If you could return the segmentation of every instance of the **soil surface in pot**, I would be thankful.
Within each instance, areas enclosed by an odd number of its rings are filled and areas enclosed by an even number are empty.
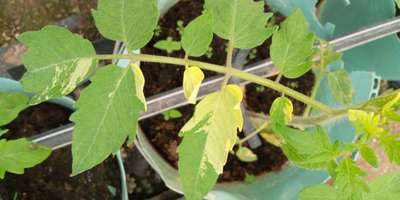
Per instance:
[[[174,52],[169,54],[165,51],[155,48],[154,44],[161,40],[165,40],[169,37],[173,38],[174,41],[180,41],[181,37],[177,23],[178,21],[182,21],[184,26],[201,14],[203,6],[203,0],[181,0],[166,13],[160,20],[158,29],[150,42],[145,47],[141,49],[142,52],[148,54],[176,57],[184,58],[185,54],[183,50]],[[182,84],[184,70],[184,66],[179,66],[166,64],[152,63],[142,63],[141,66],[146,82],[144,92],[146,96],[151,96],[170,89],[180,87]],[[211,45],[212,49],[212,56],[208,59],[206,55],[199,58],[190,58],[193,59],[222,65],[225,63],[226,57],[225,49],[226,41],[215,36]],[[207,77],[215,75],[215,73],[207,71],[203,71]]]
[[[190,105],[176,109],[182,113],[182,117],[168,120],[165,120],[163,115],[159,115],[142,121],[139,123],[152,144],[165,159],[173,166],[177,168],[178,159],[177,148],[181,141],[178,132],[191,117],[194,111],[194,106]],[[242,162],[233,155],[229,155],[228,161],[224,169],[224,173],[219,178],[219,182],[244,181],[248,175],[260,175],[272,171],[279,171],[287,160],[281,149],[267,142],[262,141],[262,146],[253,150],[259,159],[257,161],[249,163]],[[162,33],[163,37],[154,37],[151,45],[145,48],[144,52],[168,55],[164,52],[153,48],[152,44],[160,39],[164,39],[168,36],[173,36],[175,40],[179,40],[179,35],[176,29],[177,20],[182,20],[186,24],[188,20],[192,19],[199,15],[202,7],[202,1],[181,1],[170,10],[161,21],[161,28],[162,32],[169,30],[168,34]],[[176,87],[181,86],[182,77],[184,68],[171,67],[164,65],[157,65],[151,64],[152,66],[144,64],[142,68],[147,79],[145,91],[146,95],[153,95]],[[246,101],[252,111],[264,110],[267,112],[275,97],[265,98],[247,98]],[[311,91],[312,86],[302,84],[314,80],[309,77],[313,75],[308,75],[296,80],[291,80],[281,79],[282,83],[298,87],[307,91]],[[263,45],[259,47],[254,58],[247,58],[250,64],[269,57],[269,47],[272,40],[268,40]],[[206,61],[224,65],[225,59],[225,45],[222,45],[220,50],[213,54],[211,61],[205,57],[201,57]],[[275,18],[275,23],[280,23],[284,18],[278,14]],[[170,56],[176,56],[183,57],[185,52],[177,52]],[[252,91],[251,86],[248,86],[250,92],[246,92],[246,95],[255,95]],[[303,113],[304,107],[300,107],[296,113]],[[267,94],[268,90],[264,89],[267,92],[255,96],[261,96]],[[213,47],[215,46],[216,40],[214,38]],[[265,11],[270,10],[266,6]],[[168,73],[168,75],[161,75],[164,73]],[[243,136],[243,132],[238,135]],[[148,72],[145,72],[147,68]]]
[[[115,197],[107,188],[120,188],[120,177],[118,165],[115,159],[111,158],[94,168],[86,172],[76,176],[70,177],[72,162],[72,157],[70,148],[64,148],[52,152],[51,156],[41,164],[33,168],[26,169],[24,175],[16,175],[8,173],[4,180],[0,181],[0,196],[4,199],[13,199],[14,195],[17,195],[17,199],[32,200],[59,200],[82,199],[86,200],[109,199],[118,199],[119,193],[117,189]],[[44,103],[39,105],[31,107],[20,113],[17,119],[5,127],[11,130],[4,136],[8,139],[12,139],[31,136],[70,123],[68,119],[72,111],[54,104]]]

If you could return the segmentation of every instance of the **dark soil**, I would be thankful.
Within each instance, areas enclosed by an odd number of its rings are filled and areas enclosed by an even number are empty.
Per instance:
[[[174,52],[171,55],[164,51],[154,48],[153,45],[158,41],[168,39],[166,38],[171,37],[176,41],[180,41],[181,39],[179,32],[177,29],[177,21],[182,20],[185,26],[191,21],[201,14],[203,6],[203,0],[181,0],[165,14],[163,18],[159,20],[160,32],[158,36],[154,36],[147,46],[141,49],[142,53],[184,58],[185,53],[183,50]],[[146,82],[144,92],[146,96],[150,96],[175,88],[182,86],[184,67],[180,66],[166,64],[150,63],[142,63],[141,66]],[[226,59],[225,47],[226,41],[215,36],[211,45],[213,49],[213,55],[210,60],[205,56],[198,58],[192,58],[198,60],[218,64],[224,64]],[[215,75],[215,73],[205,71],[206,77]]]
[[[180,118],[166,121],[162,115],[157,116],[141,121],[140,124],[150,141],[159,152],[170,164],[176,168],[178,167],[178,159],[177,148],[181,141],[181,139],[178,134],[183,125],[190,119],[194,111],[194,106],[188,105],[177,109],[184,115]],[[267,172],[280,170],[283,165],[287,160],[280,148],[278,148],[268,143],[263,141],[263,146],[253,150],[259,158],[256,162],[248,163],[242,162],[233,155],[229,155],[228,162],[224,168],[224,172],[219,178],[219,182],[243,181],[247,175],[259,175]],[[172,8],[161,21],[162,32],[159,37],[155,37],[150,45],[143,50],[144,53],[167,55],[165,52],[152,48],[153,44],[160,39],[164,39],[169,36],[173,37],[175,40],[179,40],[179,35],[176,29],[176,24],[177,20],[182,20],[185,24],[199,15],[202,8],[202,1],[197,0],[193,1],[187,1],[183,0]],[[169,65],[145,64],[141,67],[147,80],[145,88],[145,92],[147,96],[156,94],[182,85],[183,68]],[[218,64],[225,64],[225,41],[215,38],[212,45],[214,49],[214,53],[211,60],[204,57],[199,59]],[[263,51],[270,51],[263,46],[258,57],[262,59],[266,55],[270,54]],[[177,52],[170,56],[184,57],[184,52]],[[279,15],[276,19],[277,23],[283,20]],[[266,41],[265,47],[269,46],[270,41]],[[213,73],[207,74],[212,75]]]
[[[19,195],[17,199],[32,200],[63,200],[78,199],[82,200],[113,199],[118,199],[120,184],[119,170],[116,159],[110,158],[103,163],[92,169],[75,177],[70,177],[72,162],[72,157],[70,148],[63,149],[54,151],[48,159],[41,164],[33,168],[27,169],[24,175],[16,175],[7,173],[6,178],[0,182],[0,196],[4,199],[12,199],[15,194]],[[11,130],[4,136],[8,139],[12,139],[31,136],[69,123],[68,119],[71,111],[57,105],[46,103],[29,108],[19,114],[18,118],[5,127]],[[108,185],[118,189],[115,198],[108,190]]]

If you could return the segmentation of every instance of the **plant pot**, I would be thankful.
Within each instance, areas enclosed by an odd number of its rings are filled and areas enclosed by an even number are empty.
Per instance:
[[[327,173],[318,171],[310,171],[301,169],[289,163],[279,172],[273,172],[257,177],[253,183],[249,184],[242,182],[219,184],[207,195],[206,199],[231,200],[269,199],[280,200],[286,200],[297,199],[297,194],[305,187],[326,181],[329,177]],[[169,188],[177,192],[182,193],[178,171],[174,168],[160,155],[147,138],[144,132],[139,129],[136,144],[140,151],[149,163],[160,175]],[[372,96],[375,96],[379,87],[379,78],[374,73],[364,72],[355,72],[351,74],[354,84],[354,88],[357,94],[354,98],[354,104],[368,99]],[[352,142],[355,136],[354,131],[346,119],[341,119],[328,125],[329,136],[334,140],[341,140],[347,142]],[[328,105],[338,106],[330,95],[324,91],[329,91],[326,80],[323,80],[317,98]],[[171,7],[176,1],[160,0],[160,5]],[[165,11],[168,9],[160,6],[160,10]],[[343,134],[344,131],[348,134]]]
[[[21,86],[19,82],[13,80],[2,78],[0,78],[0,91],[3,92],[23,92],[22,86]],[[116,161],[116,165],[118,165],[120,176],[120,180],[122,188],[121,191],[121,197],[126,197],[126,189],[125,170],[123,165],[123,161],[121,157],[120,152],[117,152],[116,155],[117,159],[114,161]],[[49,101],[49,102],[71,110],[74,110],[75,106],[75,101],[68,97],[60,97],[62,98],[57,98],[50,100]],[[57,148],[60,148],[60,146],[54,146],[50,145],[49,148],[53,148],[53,150]],[[128,199],[126,198],[121,198],[124,199]],[[59,176],[58,179],[60,178]]]

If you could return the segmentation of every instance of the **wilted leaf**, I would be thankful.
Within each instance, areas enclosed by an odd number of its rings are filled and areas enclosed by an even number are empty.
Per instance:
[[[191,200],[200,200],[210,191],[217,181],[218,174],[222,173],[225,164],[229,153],[232,149],[236,142],[237,131],[242,129],[243,121],[240,106],[243,97],[240,87],[233,85],[229,85],[224,87],[221,91],[207,95],[197,106],[193,116],[182,129],[180,135],[184,137],[178,149],[179,157],[179,172],[181,179],[183,189],[186,199]]]
[[[186,98],[190,104],[195,104],[197,99],[197,95],[199,91],[202,82],[204,78],[204,75],[201,69],[195,66],[186,69],[184,73],[183,86],[184,94]]]
[[[315,52],[314,47],[315,35],[309,31],[307,21],[300,10],[296,10],[281,24],[281,28],[273,35],[271,49],[271,58],[274,63],[279,69],[282,75],[288,78],[296,78],[301,76],[311,69],[312,63],[313,63],[312,59]]]
[[[23,174],[25,168],[30,168],[40,163],[46,159],[50,155],[51,151],[50,149],[32,144],[24,138],[20,139],[14,140],[0,140],[0,178],[3,179],[6,172],[17,174]]]
[[[95,20],[95,24],[102,35],[109,39],[121,41],[125,43],[130,50],[133,50],[141,48],[147,44],[153,36],[154,30],[156,28],[159,16],[157,5],[157,0],[99,0],[97,10],[93,10],[92,14]]]
[[[87,78],[93,71],[96,66],[96,54],[91,42],[78,35],[72,33],[63,27],[53,26],[47,26],[39,31],[31,32],[27,32],[18,37],[18,40],[28,46],[28,50],[23,56],[23,62],[27,70],[22,79],[22,84],[26,92],[37,93],[31,100],[31,104],[36,104],[55,97],[65,96],[74,90],[79,83]]]
[[[123,69],[114,65],[110,65],[97,71],[97,72],[92,78],[92,84],[82,92],[81,96],[77,103],[78,110],[70,117],[75,124],[72,147],[73,159],[73,175],[76,175],[95,166],[107,158],[110,154],[115,152],[120,149],[122,145],[128,137],[133,138],[137,130],[137,123],[140,112],[144,110],[145,106],[136,93],[144,91],[137,91],[137,76],[132,68]]]

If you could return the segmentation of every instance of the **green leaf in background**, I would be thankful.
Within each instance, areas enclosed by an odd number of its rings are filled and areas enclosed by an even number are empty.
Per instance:
[[[27,51],[23,56],[23,62],[27,70],[22,79],[22,84],[26,92],[37,93],[31,100],[31,104],[37,104],[54,97],[58,97],[66,95],[73,91],[79,83],[88,77],[93,71],[96,66],[96,53],[90,41],[84,39],[80,36],[72,33],[63,27],[53,26],[47,26],[39,31],[31,32],[27,32],[18,37],[18,40],[29,47]]]
[[[369,184],[370,192],[366,193],[364,199],[369,200],[396,200],[400,199],[400,173],[398,172],[391,172],[393,173],[388,173],[379,177],[375,179],[371,182]]]
[[[338,69],[338,70],[331,72],[329,72],[328,77],[328,83],[333,97],[339,102],[345,105],[349,105],[352,101],[354,90],[353,92],[352,82],[350,77],[348,73],[343,69]]]
[[[6,129],[0,129],[0,136],[1,136],[8,132],[8,130]]]
[[[366,144],[362,144],[360,148],[360,153],[363,159],[369,163],[372,166],[376,168],[378,167],[379,163],[378,159],[373,149],[367,145]]]
[[[154,47],[158,49],[163,50],[170,54],[174,52],[174,51],[178,51],[181,50],[181,43],[179,41],[175,41],[170,37],[169,37],[165,40],[161,40],[155,43],[154,46]]]
[[[397,7],[400,8],[400,0],[395,0]]]
[[[386,133],[388,134],[380,138],[379,139],[379,140],[384,149],[386,154],[391,162],[395,163],[399,165],[400,165],[400,142],[395,135],[391,135],[390,133]]]
[[[336,192],[334,188],[327,185],[321,184],[320,185],[312,186],[305,189],[299,194],[299,199],[302,200],[337,200],[337,196]]]
[[[257,160],[257,155],[253,153],[254,152],[250,149],[246,147],[242,146],[241,145],[236,153],[236,156],[243,162],[253,162]]]
[[[264,1],[244,0],[205,0],[205,8],[211,12],[213,16],[214,31],[218,36],[231,42],[234,48],[249,49],[256,47],[262,44],[277,28],[268,26],[268,20],[272,17],[273,13],[264,13]]]
[[[224,87],[221,91],[207,95],[196,107],[193,117],[185,124],[180,133],[183,138],[182,142],[178,148],[179,158],[179,173],[181,180],[183,189],[186,199],[191,200],[200,200],[210,191],[217,181],[218,174],[221,174],[229,153],[232,149],[236,142],[237,131],[242,129],[243,121],[240,106],[243,96],[241,89],[237,86],[233,85],[229,85]]]
[[[200,68],[195,66],[193,66],[185,69],[184,73],[183,84],[184,95],[190,104],[195,104],[197,100],[197,96],[202,82],[204,78],[204,74]]]
[[[128,49],[133,50],[141,48],[147,44],[152,37],[158,21],[159,15],[157,4],[157,0],[99,0],[97,9],[92,12],[93,18],[94,16],[96,26],[102,35],[109,39],[121,41],[127,45]]]
[[[25,94],[14,92],[0,92],[0,126],[5,125],[9,123],[16,118],[21,111],[25,109],[28,105],[29,99]]]
[[[270,124],[273,126],[277,124],[284,125],[288,124],[292,119],[293,107],[293,105],[291,101],[286,97],[280,97],[276,99],[275,99],[271,107],[270,112]]]
[[[382,120],[384,120],[379,116],[381,115],[375,115],[374,113],[370,113],[360,110],[349,110],[348,112],[348,116],[349,120],[355,128],[356,129],[356,133],[361,134],[367,134],[369,139],[369,137],[378,135],[378,134],[383,132],[384,130],[381,126],[383,122]]]
[[[301,10],[296,10],[282,23],[279,31],[275,32],[272,39],[271,52],[271,58],[274,63],[279,69],[283,76],[290,78],[297,78],[301,76],[311,69],[313,63],[312,59],[315,52],[314,43],[316,38],[314,34],[309,31],[308,27],[308,23],[303,15]]]
[[[163,116],[166,121],[171,119],[175,119],[183,117],[182,116],[182,114],[179,110],[173,109],[166,111],[162,113]]]
[[[204,55],[208,50],[213,38],[213,25],[212,20],[213,22],[212,16],[209,12],[205,12],[200,16],[190,22],[188,26],[186,27],[182,37],[182,46],[185,51],[187,55],[192,56],[198,57]]]
[[[326,169],[331,161],[336,159],[338,155],[339,151],[336,145],[333,145],[330,141],[329,137],[326,132],[322,128],[318,128],[316,131],[312,132],[303,131],[287,127],[280,124],[276,124],[273,128],[275,132],[282,136],[283,141],[281,146],[284,152],[288,159],[298,166],[308,169]]]
[[[30,168],[40,163],[46,159],[50,155],[51,151],[50,149],[29,143],[25,138],[15,140],[0,140],[0,178],[3,179],[6,172],[17,174],[23,174],[25,168]]]
[[[346,158],[340,161],[339,165],[337,169],[337,175],[334,181],[334,185],[337,190],[338,199],[342,200],[355,200],[362,199],[363,193],[369,190],[367,185],[362,178],[368,174],[361,170],[353,160],[349,158]]]
[[[76,175],[95,166],[103,161],[111,154],[119,150],[122,145],[128,137],[132,138],[137,130],[137,122],[141,111],[145,110],[145,106],[141,99],[137,94],[138,83],[136,79],[135,70],[131,67],[123,69],[114,65],[110,65],[99,70],[91,79],[92,83],[83,91],[80,98],[77,102],[77,110],[70,118],[75,124],[73,139],[72,143],[73,163],[72,174]]]

